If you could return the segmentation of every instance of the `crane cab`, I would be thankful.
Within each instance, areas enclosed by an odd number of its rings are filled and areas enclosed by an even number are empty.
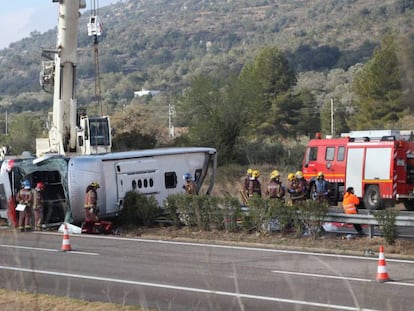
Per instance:
[[[98,16],[94,15],[90,16],[87,26],[88,34],[88,36],[100,36],[102,33],[102,25],[99,21],[99,20]]]

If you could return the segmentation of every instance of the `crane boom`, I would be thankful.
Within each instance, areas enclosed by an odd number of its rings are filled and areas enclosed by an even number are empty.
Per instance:
[[[48,139],[40,138],[36,139],[36,152],[38,156],[47,153],[56,153],[64,155],[68,153],[80,154],[103,153],[110,152],[111,146],[109,117],[98,117],[90,118],[86,115],[86,111],[78,112],[75,86],[76,78],[78,29],[80,10],[86,8],[85,0],[51,0],[59,3],[59,9],[57,39],[57,45],[55,50],[44,50],[43,55],[50,60],[43,62],[40,82],[45,90],[53,90],[53,110]]]

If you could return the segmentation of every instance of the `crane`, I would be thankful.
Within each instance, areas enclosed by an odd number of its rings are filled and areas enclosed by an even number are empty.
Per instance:
[[[85,0],[52,0],[52,2],[59,3],[57,38],[57,45],[55,49],[43,49],[42,56],[47,59],[42,62],[42,68],[40,76],[40,83],[45,91],[53,92],[53,108],[52,119],[49,125],[49,138],[36,138],[36,156],[52,153],[63,155],[69,154],[82,155],[106,153],[111,151],[111,134],[109,117],[100,115],[100,116],[91,117],[86,114],[86,110],[77,107],[76,90],[75,86],[76,80],[77,50],[78,28],[80,14],[79,10],[86,8]],[[101,29],[96,16],[90,17],[88,25],[88,34],[94,35],[94,47],[97,54],[97,36],[100,35]],[[99,101],[100,94],[96,94]]]

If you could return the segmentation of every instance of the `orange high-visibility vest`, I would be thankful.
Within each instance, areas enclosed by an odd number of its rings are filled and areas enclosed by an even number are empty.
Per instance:
[[[359,198],[353,194],[348,192],[346,192],[343,199],[342,205],[345,213],[348,214],[356,214],[357,212],[356,205],[360,204],[359,203]]]

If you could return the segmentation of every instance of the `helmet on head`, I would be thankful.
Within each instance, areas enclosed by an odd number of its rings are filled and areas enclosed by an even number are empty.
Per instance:
[[[190,173],[186,173],[183,175],[183,179],[186,181],[192,180],[192,175]]]
[[[22,187],[25,189],[30,189],[31,187],[30,182],[27,180],[23,180],[22,183]]]
[[[270,178],[272,179],[280,177],[279,171],[277,170],[273,170],[271,173]]]
[[[320,171],[319,173],[318,171],[317,178],[325,176],[324,175],[322,171]]]
[[[36,188],[40,190],[44,190],[45,187],[43,182],[39,182],[36,184]]]
[[[90,184],[91,186],[96,188],[100,188],[100,186],[98,182],[95,181]]]
[[[247,175],[251,176],[253,172],[253,169],[249,168],[248,167],[246,174],[247,172]]]
[[[260,171],[256,169],[257,170],[253,170],[252,175],[252,177],[257,178],[260,176]]]
[[[291,181],[295,178],[295,174],[293,173],[289,173],[288,176],[288,180]]]
[[[298,179],[303,178],[303,174],[302,171],[297,171],[295,175],[297,179],[298,178],[300,178]]]

